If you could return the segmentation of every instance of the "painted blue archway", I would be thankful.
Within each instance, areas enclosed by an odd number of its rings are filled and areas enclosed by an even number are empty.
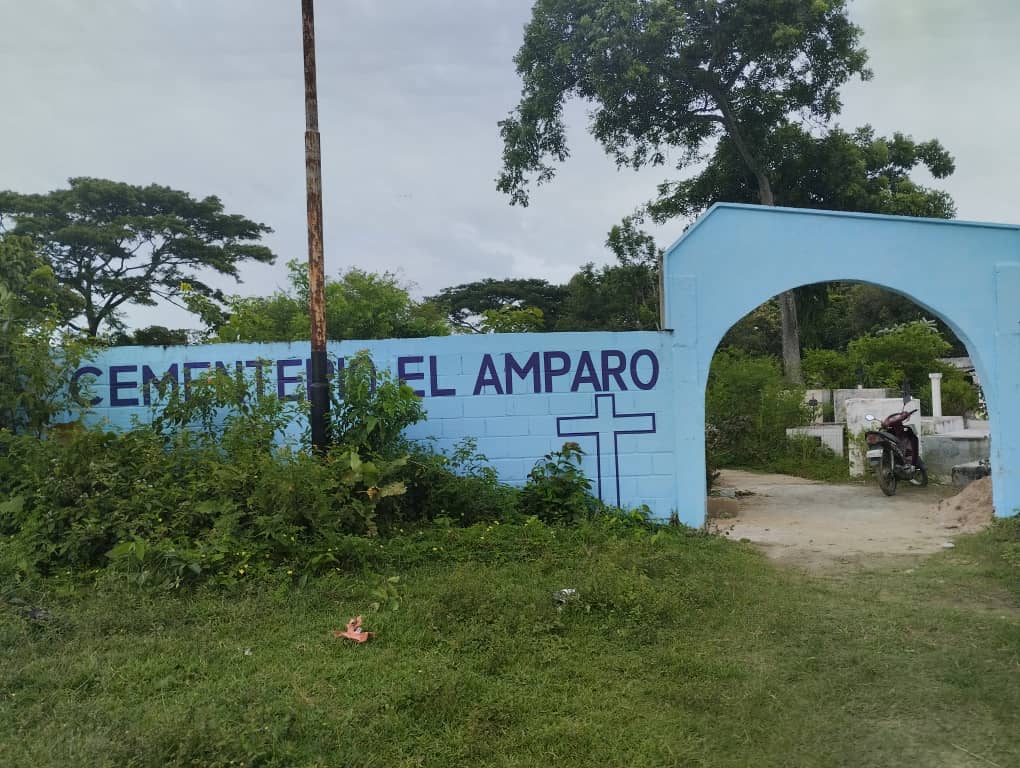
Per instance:
[[[706,212],[666,254],[663,271],[667,329],[671,329],[674,358],[676,489],[677,508],[683,522],[700,526],[705,515],[704,396],[711,359],[725,332],[746,313],[775,295],[801,285],[838,280],[870,282],[906,295],[947,323],[968,348],[983,386],[990,417],[994,503],[998,516],[1011,516],[1020,511],[1020,226],[729,204],[718,204]]]

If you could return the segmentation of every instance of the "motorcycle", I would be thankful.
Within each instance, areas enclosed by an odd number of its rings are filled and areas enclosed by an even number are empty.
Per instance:
[[[895,495],[899,479],[918,487],[922,487],[928,484],[928,474],[924,463],[920,456],[919,439],[913,428],[905,423],[918,409],[892,414],[880,422],[880,429],[866,431],[865,436],[868,447],[867,456],[869,464],[874,468],[881,489],[886,496]],[[878,421],[875,417],[869,414],[864,418],[869,422]]]

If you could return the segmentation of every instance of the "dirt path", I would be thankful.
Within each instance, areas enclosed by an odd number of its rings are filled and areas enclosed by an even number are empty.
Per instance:
[[[761,546],[769,557],[793,565],[819,570],[840,565],[870,565],[887,558],[930,553],[941,549],[962,529],[946,527],[945,517],[938,505],[941,500],[956,493],[956,488],[935,485],[920,489],[904,485],[894,498],[884,496],[874,481],[848,485],[829,485],[787,476],[729,470],[723,472],[716,486],[723,497],[710,499],[711,526],[720,533],[736,539],[747,539]]]

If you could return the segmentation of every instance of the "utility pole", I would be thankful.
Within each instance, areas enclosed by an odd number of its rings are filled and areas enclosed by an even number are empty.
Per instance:
[[[305,145],[307,192],[307,213],[309,264],[309,298],[311,345],[310,398],[311,410],[310,414],[312,447],[319,452],[324,452],[328,444],[328,426],[329,396],[327,371],[325,309],[320,136],[318,126],[317,83],[315,49],[313,0],[302,0],[305,96],[306,118]]]

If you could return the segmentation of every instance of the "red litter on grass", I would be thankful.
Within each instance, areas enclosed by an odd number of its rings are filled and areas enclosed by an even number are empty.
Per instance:
[[[357,643],[365,643],[375,635],[362,629],[362,616],[357,616],[348,622],[345,631],[334,630],[333,635],[337,638],[343,638],[351,640]]]

